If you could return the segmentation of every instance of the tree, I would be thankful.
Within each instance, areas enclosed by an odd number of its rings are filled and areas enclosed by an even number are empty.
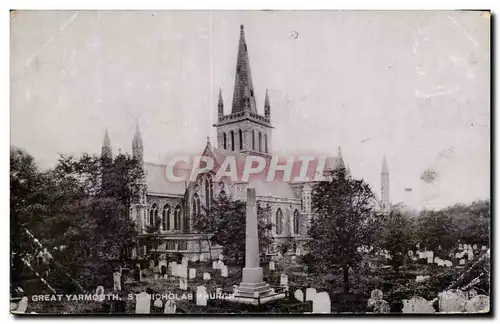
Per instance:
[[[391,213],[386,215],[381,215],[382,219],[377,235],[376,244],[383,250],[387,251],[391,258],[389,262],[393,267],[396,272],[399,272],[399,268],[403,263],[408,251],[412,250],[415,245],[415,240],[412,221],[407,215],[400,211],[391,211]]]
[[[454,247],[457,243],[454,237],[456,230],[450,213],[440,210],[436,211],[432,210],[424,210],[419,214],[417,231],[419,246],[422,249],[426,249],[436,251],[436,252],[441,250],[446,251]]]
[[[203,234],[207,237],[209,248],[212,242],[222,246],[224,256],[231,262],[240,266],[244,266],[245,254],[246,203],[240,200],[233,201],[224,195],[212,201],[211,209],[204,209],[202,213],[194,216],[194,228]],[[268,209],[257,205],[258,229],[260,252],[263,253],[272,240],[269,236],[269,232],[271,225],[267,220]]]
[[[321,272],[329,273],[333,267],[340,267],[343,272],[344,292],[349,292],[349,268],[358,265],[361,260],[361,256],[358,247],[371,245],[373,240],[374,227],[375,220],[373,216],[374,196],[368,185],[362,180],[357,180],[346,176],[345,169],[342,168],[332,172],[331,180],[319,182],[313,187],[312,196],[313,216],[309,230],[310,239],[307,244],[310,253],[314,255],[316,266]]]

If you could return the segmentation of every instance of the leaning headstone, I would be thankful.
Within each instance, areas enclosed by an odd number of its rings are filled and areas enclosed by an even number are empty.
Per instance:
[[[286,274],[281,274],[280,279],[280,286],[288,286],[288,275]]]
[[[427,300],[421,297],[417,296],[413,297],[409,300],[403,300],[403,307],[402,312],[405,313],[435,313],[435,310],[430,304]]]
[[[135,313],[138,314],[149,314],[150,312],[150,305],[151,301],[149,293],[143,292],[139,294],[136,294],[136,300]]]
[[[203,275],[203,280],[206,281],[211,280],[211,278],[210,273],[205,272]]]
[[[180,278],[179,281],[179,289],[183,290],[187,290],[187,279],[185,278]]]
[[[305,300],[308,301],[313,301],[314,298],[317,293],[315,288],[307,288],[306,291]]]
[[[114,272],[113,275],[113,290],[116,291],[121,291],[121,273],[119,272]]]
[[[175,314],[176,312],[176,305],[175,301],[171,300],[167,300],[166,304],[165,302],[164,314]]]
[[[312,313],[318,314],[319,313],[331,313],[331,303],[330,298],[327,292],[321,292],[316,294],[313,300],[313,309]]]
[[[212,269],[214,270],[218,269],[218,262],[217,261],[213,261],[212,264]]]
[[[297,289],[294,294],[295,299],[296,299],[301,302],[304,302],[304,295],[302,291],[303,290]]]
[[[271,271],[275,271],[275,263],[274,261],[270,261],[269,264],[269,270]]]
[[[444,313],[460,313],[465,311],[466,302],[468,301],[464,298],[463,294],[458,294],[454,291],[445,291],[438,294],[439,306],[439,312]]]
[[[207,294],[206,287],[202,286],[198,286],[197,288],[196,295],[196,305],[199,306],[207,306]]]
[[[21,301],[18,303],[17,307],[14,312],[16,313],[23,314],[25,313],[28,306],[28,297],[22,297]]]
[[[156,299],[154,302],[153,306],[157,308],[162,308],[163,306],[162,300],[160,299]]]
[[[489,296],[485,295],[478,295],[467,301],[466,308],[466,312],[469,313],[485,313],[489,312],[490,308],[490,300]]]
[[[227,278],[228,276],[228,267],[224,265],[221,270],[221,276]]]
[[[195,279],[196,277],[196,269],[194,268],[190,268],[189,271],[189,279]]]

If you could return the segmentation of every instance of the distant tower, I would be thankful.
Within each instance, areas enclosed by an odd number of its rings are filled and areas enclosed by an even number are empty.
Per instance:
[[[137,182],[133,184],[133,193],[131,201],[130,212],[130,218],[137,223],[140,232],[144,232],[144,227],[147,208],[147,190],[143,163],[144,159],[143,154],[143,143],[138,122],[136,120],[136,128],[134,136],[132,143],[132,148],[133,158],[138,161],[140,167],[141,175]]]
[[[382,164],[381,179],[381,201],[382,209],[387,212],[391,211],[390,210],[390,193],[389,188],[390,190],[389,182],[390,184],[389,177],[389,171],[387,161],[385,156],[384,156]]]
[[[227,152],[238,152],[269,157],[271,152],[271,132],[272,128],[270,120],[270,109],[269,96],[267,92],[264,104],[264,115],[258,114],[250,67],[248,50],[245,38],[244,28],[241,24],[236,66],[236,70],[231,109],[231,114],[224,115],[223,108],[223,104],[221,92],[219,90],[218,111],[218,119],[216,124],[214,125],[217,129],[217,147]]]
[[[101,150],[101,158],[106,159],[112,160],[113,154],[112,155],[112,150],[110,138],[108,132],[107,128],[105,131],[105,133],[103,143]]]
[[[132,142],[132,146],[133,158],[140,162],[141,166],[143,163],[143,144],[140,131],[138,122],[136,120],[136,128],[134,137]]]

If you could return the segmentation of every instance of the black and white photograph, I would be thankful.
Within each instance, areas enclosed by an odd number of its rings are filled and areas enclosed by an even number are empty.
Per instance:
[[[10,10],[10,314],[34,317],[45,315],[258,315],[342,316],[417,315],[492,316],[491,280],[492,93],[491,41],[493,12],[486,10]]]

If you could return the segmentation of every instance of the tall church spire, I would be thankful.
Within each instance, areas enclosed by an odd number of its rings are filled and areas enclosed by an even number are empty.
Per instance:
[[[220,117],[224,115],[223,104],[222,92],[221,88],[219,88],[218,105],[218,116]]]
[[[244,111],[245,107],[245,88],[248,87],[249,96],[248,101],[248,105],[250,112],[257,113],[252,80],[247,46],[245,38],[244,27],[242,24],[240,27],[240,35],[236,67],[235,83],[234,87],[232,107],[232,113],[236,113]]]
[[[338,148],[338,154],[337,158],[335,162],[334,169],[335,170],[346,169],[344,161],[342,157],[340,145]]]
[[[390,208],[390,198],[389,177],[389,172],[387,160],[385,156],[383,158],[381,176],[381,200],[382,208],[383,210],[388,212]]]
[[[136,128],[134,137],[132,142],[132,146],[133,156],[134,158],[142,163],[143,161],[143,144],[141,135],[138,121],[136,119]]]
[[[270,104],[268,91],[266,88],[266,91],[264,107],[265,116],[268,117],[270,117]]]
[[[112,150],[111,143],[108,131],[106,128],[105,133],[103,143],[101,150],[101,157],[105,158],[112,159]]]

